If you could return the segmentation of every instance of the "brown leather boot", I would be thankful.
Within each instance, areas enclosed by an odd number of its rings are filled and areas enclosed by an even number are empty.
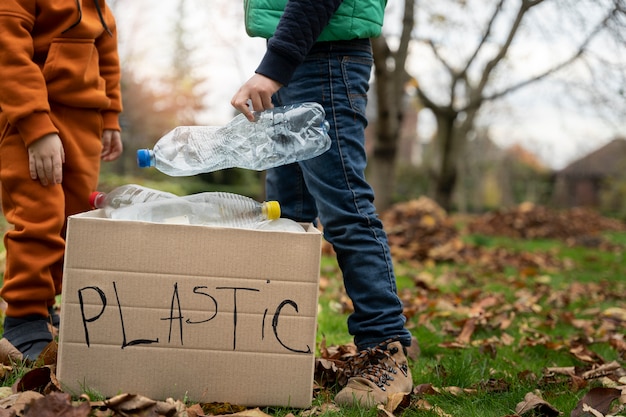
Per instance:
[[[335,403],[339,405],[359,405],[365,407],[373,407],[379,404],[387,404],[388,396],[398,393],[411,393],[413,386],[413,382],[406,355],[406,350],[399,341],[392,342],[387,341],[374,348],[361,351],[358,355],[349,360],[348,369],[348,381],[346,385],[335,397]]]

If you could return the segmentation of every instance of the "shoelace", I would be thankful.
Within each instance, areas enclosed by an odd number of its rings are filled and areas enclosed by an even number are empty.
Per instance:
[[[388,350],[387,346],[395,340],[390,339],[372,348],[369,348],[361,351],[355,356],[349,358],[346,364],[346,370],[344,371],[348,379],[352,377],[361,377],[371,381],[378,386],[381,390],[386,391],[385,387],[390,385],[388,381],[393,381],[398,369],[407,377],[408,371],[406,364],[399,365],[392,355],[398,352],[396,346]]]

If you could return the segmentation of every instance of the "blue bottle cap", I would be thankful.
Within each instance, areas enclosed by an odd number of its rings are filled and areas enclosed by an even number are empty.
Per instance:
[[[140,149],[138,150],[137,151],[137,162],[139,167],[142,168],[151,167],[152,165],[152,151],[148,149]]]

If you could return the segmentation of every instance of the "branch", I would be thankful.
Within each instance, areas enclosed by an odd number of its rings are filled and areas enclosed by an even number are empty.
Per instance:
[[[415,22],[415,0],[405,0],[405,6],[403,18],[403,26],[399,44],[398,51],[408,51],[408,47],[411,40],[411,34],[413,30]],[[406,54],[401,61],[402,66],[403,68],[406,61]]]
[[[472,96],[476,97],[480,97],[487,84],[492,72],[503,58],[505,57],[511,44],[517,32],[526,13],[533,7],[544,1],[545,0],[523,0],[508,34],[506,40],[494,58],[487,63],[477,88],[473,92]],[[472,105],[471,101],[467,106]]]
[[[405,6],[403,18],[403,24],[400,42],[395,55],[395,70],[397,83],[395,86],[395,92],[399,98],[403,94],[404,84],[408,78],[408,74],[405,67],[408,54],[408,50],[411,40],[411,36],[415,22],[415,0],[405,0]]]
[[[493,26],[497,17],[501,11],[505,0],[500,0],[494,11],[486,28],[482,38],[471,57],[469,58],[465,68],[462,69],[461,75],[467,74],[469,68],[476,58],[479,52],[490,36]]]
[[[578,49],[570,58],[536,76],[509,87],[501,91],[480,99],[479,101],[492,101],[528,85],[534,83],[543,79],[550,75],[555,73],[568,66],[580,57],[584,53],[591,42],[600,31],[607,26],[608,22],[621,11],[618,4],[617,6],[607,13],[607,14],[595,27],[581,44]],[[467,108],[480,103],[469,103],[466,107]]]
[[[423,90],[419,86],[416,88],[416,92],[423,106],[429,109],[436,115],[446,116],[450,117],[454,117],[458,112],[454,111],[452,104],[445,106],[441,106],[437,104],[427,96]]]
[[[421,41],[425,43],[426,43],[431,49],[434,55],[440,62],[448,71],[450,74],[454,75],[455,71],[439,53],[437,48],[432,39],[425,39]]]

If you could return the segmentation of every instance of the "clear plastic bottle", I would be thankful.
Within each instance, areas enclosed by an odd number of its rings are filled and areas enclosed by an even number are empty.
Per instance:
[[[122,207],[159,200],[174,198],[178,198],[176,194],[150,188],[136,184],[125,184],[114,189],[108,193],[98,191],[94,191],[90,196],[89,202],[92,207],[104,209],[106,217],[110,217],[111,212]]]
[[[261,222],[280,218],[280,204],[276,201],[258,202],[251,198],[241,195],[223,192],[205,192],[172,199],[163,199],[127,206],[111,211],[110,218],[119,219],[165,223],[209,225],[244,228],[254,228]]]
[[[327,133],[328,127],[323,107],[317,103],[301,103],[301,104],[278,107],[255,114],[255,121],[251,122],[241,113],[223,127],[207,126],[181,126],[174,129],[158,140],[153,149],[138,149],[137,160],[139,167],[153,167],[170,176],[187,176],[235,167],[259,171],[312,158],[321,154],[329,149],[331,142]]]
[[[256,229],[261,230],[277,231],[286,232],[305,232],[305,229],[298,223],[290,219],[284,218],[278,218],[280,219],[268,220],[259,223],[256,227]]]

